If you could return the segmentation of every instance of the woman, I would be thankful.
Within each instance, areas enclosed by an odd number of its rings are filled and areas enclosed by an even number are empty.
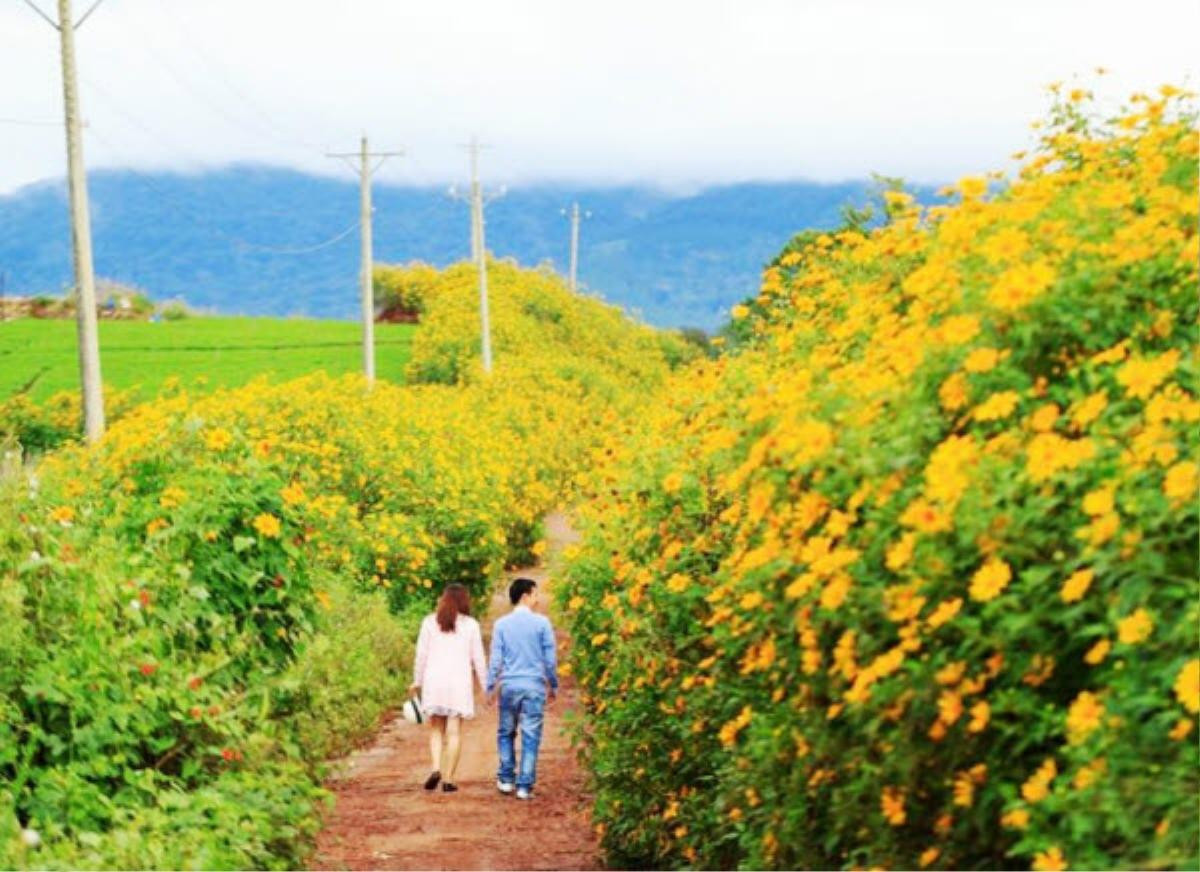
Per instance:
[[[461,720],[474,717],[473,670],[481,690],[485,687],[486,672],[480,626],[470,615],[469,594],[462,584],[449,584],[441,597],[435,613],[427,616],[421,624],[415,660],[412,693],[421,690],[421,703],[430,727],[431,773],[424,783],[425,790],[434,790],[441,781],[444,793],[458,790],[454,778],[459,759]]]

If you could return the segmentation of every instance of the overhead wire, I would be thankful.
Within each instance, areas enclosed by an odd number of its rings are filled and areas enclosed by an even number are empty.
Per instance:
[[[274,255],[304,255],[331,247],[352,234],[359,224],[358,219],[331,236],[313,244],[297,246],[276,246],[250,241],[228,232],[182,204],[177,196],[152,180],[149,175],[135,170],[128,171],[145,188],[155,193],[164,206],[195,224],[198,217],[206,228],[238,248]],[[237,129],[249,132],[245,120],[228,110],[203,89],[196,85],[153,47],[154,38],[134,20],[134,25],[141,33],[146,54],[184,90],[204,103],[208,108]],[[80,76],[81,82],[101,98],[101,102],[156,143],[183,157],[195,169],[210,169],[211,163],[199,158],[178,141],[166,143],[161,133],[153,129],[135,114],[125,109],[111,93],[92,78]],[[269,117],[256,103],[232,84],[224,73],[187,33],[177,20],[172,17],[172,24],[195,54],[217,73],[228,89],[254,111],[256,119]],[[119,162],[131,167],[133,162],[120,160],[124,152],[107,135],[89,124],[89,135],[102,143]],[[278,127],[268,122],[270,139],[307,152],[315,145],[298,142],[289,136],[280,137]],[[28,126],[61,126],[61,122],[47,122],[0,118],[0,123]],[[54,27],[59,26],[31,0],[23,1]],[[269,210],[258,214],[274,217],[295,215],[294,210]],[[79,26],[100,6],[103,0],[96,0],[74,26]],[[268,130],[261,124],[257,124],[260,130]]]
[[[130,16],[131,25],[143,36],[139,41],[147,57],[160,68],[179,86],[180,90],[196,100],[234,129],[259,139],[269,138],[273,145],[283,144],[291,148],[310,152],[309,146],[300,145],[290,139],[281,139],[272,131],[267,131],[264,137],[263,128],[255,122],[251,124],[216,100],[204,89],[196,84],[186,76],[154,47],[156,42],[154,36],[145,30],[135,17]]]
[[[53,27],[57,30],[59,27],[59,23],[48,15],[32,0],[23,0],[23,2],[33,10],[37,14]]]
[[[349,236],[359,226],[357,220],[335,234],[314,244],[301,246],[272,246],[251,241],[230,233],[209,220],[201,219],[205,229],[224,239],[228,243],[236,247],[273,255],[302,255],[328,248]],[[147,174],[134,170],[128,170],[134,179],[146,189],[156,194],[160,202],[173,212],[194,224],[198,216],[195,209],[184,206],[175,194],[162,187]],[[114,156],[119,157],[122,151],[105,135],[93,127],[88,135],[103,143]]]
[[[271,113],[265,110],[261,104],[233,82],[221,64],[212,57],[188,31],[179,20],[169,4],[155,4],[157,10],[170,20],[172,27],[180,38],[191,50],[216,76],[230,93],[243,102],[253,111],[253,119],[265,130],[269,130],[278,141],[293,144],[299,143],[306,149],[317,151],[325,151],[325,146],[317,144],[285,129],[284,126],[272,120]]]

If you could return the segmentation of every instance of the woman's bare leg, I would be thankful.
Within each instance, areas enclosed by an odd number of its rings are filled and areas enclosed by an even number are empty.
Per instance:
[[[430,738],[431,772],[437,772],[442,771],[441,763],[443,754],[443,736],[446,730],[447,717],[435,715],[429,718]]]
[[[445,723],[446,737],[445,764],[443,771],[443,780],[452,784],[455,780],[455,774],[460,757],[461,735],[461,717],[449,717],[444,719]]]

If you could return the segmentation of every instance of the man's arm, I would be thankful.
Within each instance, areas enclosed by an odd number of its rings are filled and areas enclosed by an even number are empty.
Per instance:
[[[490,655],[486,681],[486,691],[489,695],[494,691],[499,678],[503,662],[504,651],[502,623],[498,622],[494,626],[490,649]]]
[[[559,686],[557,671],[557,657],[555,637],[550,621],[546,619],[543,623],[540,641],[546,678],[552,694],[556,694]]]

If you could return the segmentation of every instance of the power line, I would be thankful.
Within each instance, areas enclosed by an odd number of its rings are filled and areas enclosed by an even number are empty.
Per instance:
[[[43,127],[62,127],[63,121],[52,121],[32,120],[0,117],[0,123],[20,126]]]
[[[51,26],[57,30],[61,29],[60,22],[55,20],[41,10],[39,6],[31,0],[23,0],[23,2]],[[101,4],[104,0],[96,0],[93,4],[72,26],[73,30],[78,30],[92,14]]]
[[[178,196],[152,181],[147,174],[131,169],[129,174],[147,189],[157,195],[160,202],[173,212],[193,224],[199,219],[203,221],[205,229],[221,237],[229,244],[237,248],[258,251],[268,254],[289,256],[307,254],[332,246],[351,234],[357,225],[356,221],[336,234],[315,244],[297,247],[280,247],[265,245],[247,240],[229,233],[205,218],[194,209],[184,206]],[[94,128],[90,134],[106,145],[113,154],[120,153],[106,137]]]
[[[77,31],[80,28],[92,14],[105,0],[95,0],[91,7],[75,22],[74,26]]]
[[[264,138],[263,127],[255,121],[256,130],[252,130],[245,119],[230,111],[220,102],[186,76],[154,47],[155,39],[137,22],[136,18],[130,18],[143,37],[141,41],[148,57],[174,80],[182,91],[197,99],[213,113],[235,129],[260,139]],[[307,151],[311,150],[308,146],[300,145],[289,138],[282,139],[272,131],[266,131],[266,138],[277,144],[281,143],[295,149]]]
[[[31,0],[22,0],[28,6],[52,27],[59,30],[59,23],[42,11],[40,7]]]
[[[287,255],[295,255],[306,254],[330,247],[348,236],[358,227],[359,222],[355,221],[339,233],[324,241],[311,246],[296,248],[279,248],[259,245],[243,241],[239,242],[243,246],[272,254]]]
[[[173,140],[169,141],[149,126],[137,116],[124,108],[112,95],[92,80],[84,78],[84,83],[101,97],[101,102],[142,132],[164,150],[182,156],[186,165],[197,173],[210,170],[212,165]],[[260,209],[254,214],[265,217],[287,217],[294,216],[294,210],[282,209]],[[123,150],[97,131],[93,131],[98,138],[107,145],[112,152],[119,157],[123,156]],[[133,164],[125,159],[124,164]]]
[[[251,98],[248,93],[236,85],[226,73],[224,67],[202,48],[197,40],[193,39],[171,9],[171,4],[156,4],[155,8],[164,13],[166,18],[171,20],[172,27],[197,57],[213,71],[229,92],[242,101],[251,109],[256,123],[261,121],[264,130],[270,129],[282,137],[279,141],[291,144],[299,143],[307,149],[319,152],[323,147],[296,135],[271,119],[270,115],[257,100]]]

